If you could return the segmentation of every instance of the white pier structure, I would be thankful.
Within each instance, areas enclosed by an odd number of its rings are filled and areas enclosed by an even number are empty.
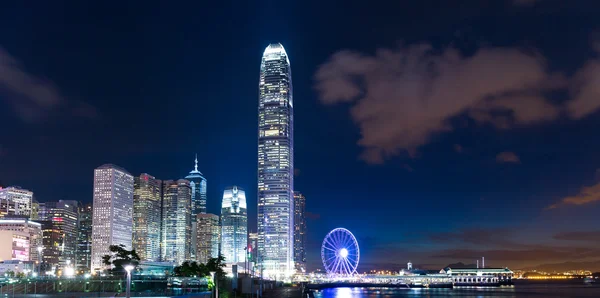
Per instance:
[[[508,285],[512,283],[513,272],[507,268],[459,268],[455,269],[448,267],[440,271],[441,274],[445,274],[451,277],[452,281],[455,286],[475,286],[498,285]]]

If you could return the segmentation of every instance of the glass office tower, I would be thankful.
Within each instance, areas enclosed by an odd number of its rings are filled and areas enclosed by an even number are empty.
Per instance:
[[[305,196],[301,193],[295,190],[294,195],[294,254],[295,268],[297,272],[302,273],[306,273],[306,216],[305,211],[306,201]]]
[[[288,56],[282,45],[278,43],[269,45],[264,51],[260,68],[259,94],[258,163],[258,263],[266,276],[282,278],[291,275],[294,269],[293,258],[294,243],[293,238],[294,229],[293,194],[293,114],[292,81],[290,64]]]
[[[185,261],[190,260],[191,232],[191,193],[190,181],[183,179],[176,180],[168,180],[163,182],[163,234],[162,261],[173,262],[179,265]]]
[[[191,215],[191,229],[192,237],[190,249],[191,249],[190,254],[192,259],[197,259],[196,253],[198,245],[203,245],[197,243],[197,239],[196,236],[198,232],[197,214],[207,214],[207,181],[203,174],[198,169],[198,159],[196,155],[194,169],[184,178],[190,181],[190,186],[192,190]]]
[[[225,263],[238,263],[246,261],[245,254],[245,249],[247,245],[248,234],[247,233],[247,208],[245,191],[237,186],[232,186],[224,190],[221,213],[221,253],[225,258]]]
[[[140,257],[142,261],[160,261],[160,255],[161,227],[162,203],[162,182],[149,174],[143,173],[139,177],[135,177],[134,184],[133,228],[133,247]]]
[[[117,166],[110,164],[105,164],[95,169],[94,174],[93,208],[92,241],[92,257],[91,261],[92,271],[102,270],[106,268],[102,260],[103,256],[110,254],[109,245],[124,245],[128,250],[132,248],[132,238],[134,177],[125,170]]]

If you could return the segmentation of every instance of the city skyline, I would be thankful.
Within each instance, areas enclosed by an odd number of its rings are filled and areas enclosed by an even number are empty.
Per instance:
[[[70,200],[92,202],[93,169],[108,162],[119,165],[134,175],[147,172],[161,179],[184,178],[193,168],[192,160],[198,153],[198,169],[211,182],[207,190],[207,212],[218,214],[223,189],[235,183],[247,191],[249,232],[257,226],[257,98],[261,55],[268,44],[281,42],[294,65],[294,188],[306,195],[307,265],[309,271],[322,267],[318,253],[323,236],[336,227],[351,229],[361,245],[361,271],[371,268],[402,268],[409,259],[418,267],[439,268],[455,262],[472,263],[483,255],[489,265],[531,269],[551,264],[600,267],[597,257],[600,168],[600,141],[594,129],[600,126],[596,85],[598,60],[599,4],[589,0],[573,3],[549,0],[432,1],[402,2],[373,5],[351,0],[343,7],[311,0],[299,2],[249,4],[211,3],[208,7],[195,3],[166,7],[150,0],[139,6],[125,5],[117,15],[112,5],[94,3],[22,5],[5,4],[0,11],[0,90],[2,139],[0,143],[0,184],[30,190],[39,202]],[[206,8],[213,13],[198,17]]]

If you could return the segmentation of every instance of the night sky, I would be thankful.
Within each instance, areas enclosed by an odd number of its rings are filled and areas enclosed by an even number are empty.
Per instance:
[[[216,1],[182,5],[164,2],[82,1],[4,1],[0,6],[0,179],[2,186],[17,185],[32,190],[39,201],[68,200],[92,201],[93,169],[105,163],[119,164],[135,175],[145,172],[162,179],[180,179],[193,169],[194,154],[198,153],[199,167],[208,180],[208,210],[217,214],[224,187],[235,184],[248,190],[250,230],[256,231],[257,114],[259,65],[262,53],[269,42],[281,42],[290,56],[294,88],[296,189],[307,196],[309,269],[320,268],[320,246],[324,235],[333,228],[344,227],[356,234],[361,250],[360,272],[373,268],[397,269],[410,260],[418,267],[436,269],[454,262],[471,263],[485,255],[487,265],[526,268],[550,264],[552,268],[600,269],[600,20],[596,1],[521,0],[517,1],[308,1]]]

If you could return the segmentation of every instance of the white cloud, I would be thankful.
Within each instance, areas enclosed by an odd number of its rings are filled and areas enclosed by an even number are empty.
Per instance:
[[[576,119],[582,118],[600,109],[600,61],[590,61],[571,80],[559,73],[550,73],[547,69],[545,59],[537,54],[530,54],[511,48],[483,48],[470,57],[462,56],[457,50],[450,48],[443,51],[435,51],[428,45],[421,44],[393,49],[379,49],[373,56],[346,50],[336,53],[316,71],[315,87],[323,104],[352,103],[350,114],[362,133],[358,144],[363,147],[362,159],[370,163],[381,163],[390,157],[405,152],[414,155],[419,147],[430,142],[433,136],[454,129],[447,121],[456,116],[467,114],[478,123],[488,123],[500,129],[505,129],[551,121],[563,115]],[[544,97],[547,92],[569,89],[574,97],[566,103],[557,104]]]

